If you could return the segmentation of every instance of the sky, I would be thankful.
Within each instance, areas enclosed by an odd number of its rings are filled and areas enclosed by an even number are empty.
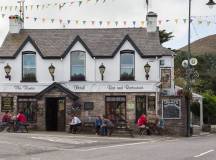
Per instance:
[[[25,5],[27,5],[27,11],[25,8],[25,17],[29,17],[25,21],[25,28],[76,28],[107,28],[134,27],[134,20],[135,22],[135,27],[140,27],[144,20],[144,26],[146,25],[145,19],[147,11],[145,0],[107,0],[103,3],[104,0],[99,0],[96,4],[96,0],[25,0]],[[188,25],[186,19],[188,19],[188,4],[189,0],[149,0],[149,11],[152,11],[158,14],[158,25],[160,29],[164,29],[169,32],[173,32],[174,37],[168,42],[163,45],[166,47],[174,49],[178,49],[188,44]],[[191,41],[193,41],[216,33],[216,6],[211,10],[206,4],[208,0],[192,0],[192,18],[193,20],[191,26]],[[19,14],[18,9],[14,10],[15,7],[10,10],[10,6],[18,6],[17,0],[0,0],[0,7],[3,6],[0,12],[0,45],[8,32],[9,23],[8,16],[11,15]],[[54,3],[66,3],[60,10],[58,5]],[[51,19],[55,19],[52,24]],[[107,21],[109,21],[110,25],[107,25]],[[6,15],[3,19],[2,14]],[[126,25],[122,22],[127,21]],[[83,1],[79,7],[80,1]],[[50,3],[50,7],[46,5]],[[39,5],[38,9],[35,5]],[[63,22],[59,22],[60,18]],[[94,21],[94,25],[92,25],[92,21]],[[31,5],[34,5],[31,10]],[[5,5],[8,8],[5,10]],[[71,22],[68,24],[68,19]],[[45,4],[44,8],[41,6]],[[118,24],[116,27],[116,21]],[[37,18],[36,21],[33,19]]]

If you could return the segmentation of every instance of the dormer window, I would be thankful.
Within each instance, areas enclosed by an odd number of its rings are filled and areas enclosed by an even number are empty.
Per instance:
[[[123,81],[130,81],[135,80],[135,58],[134,51],[122,51],[120,54],[120,80]]]
[[[23,52],[22,59],[22,82],[36,82],[36,53],[34,52]]]
[[[71,54],[71,81],[85,81],[86,77],[85,78],[86,62],[86,56],[85,52],[81,51],[72,51]]]

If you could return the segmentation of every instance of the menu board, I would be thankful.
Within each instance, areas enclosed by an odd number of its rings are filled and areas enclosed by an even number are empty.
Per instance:
[[[155,101],[155,96],[148,96],[148,111],[155,111],[155,104],[156,106]]]
[[[171,69],[161,69],[161,76],[162,88],[171,88]]]
[[[1,112],[10,111],[14,110],[13,109],[13,97],[2,97],[1,100],[2,101],[1,106]]]
[[[163,118],[166,119],[179,119],[181,114],[181,106],[180,99],[165,99],[165,101],[164,99],[162,103],[163,107]]]

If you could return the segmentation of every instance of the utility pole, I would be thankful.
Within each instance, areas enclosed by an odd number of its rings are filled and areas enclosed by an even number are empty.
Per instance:
[[[25,5],[24,7],[25,1],[26,0],[21,0],[19,1],[18,2],[20,6],[19,10],[20,16],[20,17],[23,21],[24,24],[24,9]]]

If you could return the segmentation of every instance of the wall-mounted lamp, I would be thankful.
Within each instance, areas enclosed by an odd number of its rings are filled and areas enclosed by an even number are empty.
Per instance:
[[[101,75],[101,79],[104,80],[104,76],[105,68],[106,68],[103,64],[103,63],[99,66],[99,70]]]
[[[49,71],[52,77],[53,82],[55,79],[54,77],[55,67],[51,64],[48,69],[49,69]]]
[[[5,78],[9,78],[7,79],[11,80],[11,75],[10,74],[11,70],[11,66],[8,64],[4,67],[5,73],[6,73]]]
[[[145,77],[146,75],[146,80],[148,80],[149,76],[149,72],[151,67],[148,63],[145,65],[144,64],[144,69],[146,73],[146,74]]]
[[[215,0],[209,0],[209,2],[205,4],[208,5],[211,10],[216,4],[214,1]]]

